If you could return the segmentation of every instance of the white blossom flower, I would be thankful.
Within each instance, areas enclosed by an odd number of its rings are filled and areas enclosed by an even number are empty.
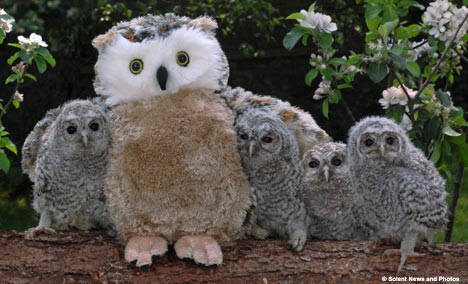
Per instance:
[[[325,70],[327,68],[325,64],[321,64],[320,67],[320,69]]]
[[[387,109],[391,105],[406,105],[408,101],[408,99],[401,85],[398,87],[392,87],[387,89],[382,92],[382,97],[384,97],[379,100],[379,102],[382,106],[383,109]],[[404,88],[407,92],[410,98],[414,98],[417,93],[417,91],[415,91],[403,85]]]
[[[32,33],[29,38],[25,38],[24,36],[18,36],[18,38],[19,44],[26,48],[26,49],[31,50],[29,49],[34,49],[40,46],[45,47],[47,47],[48,46],[46,42],[42,40],[42,38],[41,36],[34,33]]]
[[[20,93],[17,91],[16,91],[14,95],[14,99],[20,102],[23,102],[24,96],[24,95]]]
[[[313,97],[314,100],[319,100],[323,98],[324,96],[318,94],[314,94]]]
[[[445,41],[447,45],[454,37],[457,29],[460,25],[468,11],[468,9],[464,6],[460,8],[456,8],[456,6],[446,0],[438,0],[431,3],[423,15],[423,23],[430,27],[429,34],[442,41]],[[457,35],[455,42],[460,45],[460,39],[468,32],[468,20],[462,27]]]
[[[409,115],[403,114],[402,121],[401,119],[400,126],[407,132],[413,129],[413,126],[411,120],[408,116]],[[409,111],[408,108],[407,111]]]
[[[412,45],[412,50],[411,48],[408,52],[408,61],[415,61],[417,60],[425,54],[429,52],[431,48],[429,44],[426,42],[427,43],[423,43],[423,41],[419,41],[421,42],[413,42]]]
[[[317,100],[322,98],[324,96],[322,95],[327,95],[331,93],[332,89],[331,86],[331,82],[329,81],[324,77],[322,77],[322,81],[319,84],[318,88],[315,90],[314,95],[314,99],[316,99]]]
[[[306,19],[297,19],[297,20],[301,26],[322,32],[329,33],[333,32],[337,30],[337,26],[336,23],[333,23],[331,17],[327,15],[321,13],[317,13],[313,11],[306,12],[308,11],[304,10],[301,10],[300,13],[304,15]]]
[[[6,19],[0,18],[0,29],[4,30],[7,34],[8,33],[12,31],[13,23],[16,21],[11,17],[10,19]],[[0,9],[0,16],[3,15],[8,15],[4,9]]]

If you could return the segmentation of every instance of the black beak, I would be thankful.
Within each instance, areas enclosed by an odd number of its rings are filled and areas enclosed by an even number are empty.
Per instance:
[[[166,90],[166,85],[168,78],[168,74],[167,70],[164,66],[160,66],[157,71],[157,76],[156,76],[161,89],[162,91]]]

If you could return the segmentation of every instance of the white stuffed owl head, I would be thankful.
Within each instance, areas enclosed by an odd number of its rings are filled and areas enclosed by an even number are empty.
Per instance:
[[[217,24],[214,20],[205,16],[194,19],[177,16],[173,14],[167,14],[159,16],[149,15],[117,24],[106,33],[95,38],[92,43],[100,52],[95,66],[96,78],[94,85],[96,93],[107,98],[107,103],[112,105],[124,102],[148,99],[157,96],[173,94],[182,89],[204,89],[219,90],[226,87],[229,74],[229,67],[226,57],[214,35]]]

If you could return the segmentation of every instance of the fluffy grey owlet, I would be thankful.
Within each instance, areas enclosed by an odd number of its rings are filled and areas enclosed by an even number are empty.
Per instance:
[[[356,190],[356,196],[365,211],[363,219],[375,232],[377,238],[390,238],[396,240],[402,240],[400,250],[387,250],[385,254],[400,252],[401,256],[398,272],[401,271],[408,256],[415,255],[414,248],[418,238],[431,237],[434,232],[443,228],[446,223],[446,199],[445,183],[429,161],[425,159],[410,141],[403,129],[392,120],[380,117],[369,117],[362,120],[351,128],[347,147],[348,159],[353,185]]]
[[[23,169],[30,177],[33,183],[33,207],[40,216],[39,225],[27,232],[26,237],[33,238],[35,232],[42,231],[54,232],[53,228],[58,229],[76,228],[85,230],[93,228],[111,229],[111,225],[107,215],[103,190],[103,181],[107,164],[107,150],[109,138],[108,119],[100,107],[87,100],[75,100],[49,112],[43,120],[39,121],[34,129],[29,135],[23,147]]]
[[[303,169],[300,162],[298,142],[281,119],[275,116],[270,116],[265,112],[251,111],[244,113],[237,118],[236,125],[238,136],[238,146],[243,166],[253,189],[255,204],[256,225],[266,232],[265,237],[270,234],[289,239],[289,243],[293,249],[298,251],[302,249],[307,237],[306,218],[305,206],[298,196],[303,176]]]
[[[311,238],[323,239],[346,240],[364,240],[368,239],[368,232],[360,226],[355,217],[354,211],[359,209],[353,204],[353,191],[349,173],[349,169],[348,162],[346,158],[346,145],[339,142],[329,142],[324,144],[320,144],[305,153],[303,159],[303,163],[305,170],[303,193],[303,198],[307,208],[308,214],[310,220],[308,233]]]

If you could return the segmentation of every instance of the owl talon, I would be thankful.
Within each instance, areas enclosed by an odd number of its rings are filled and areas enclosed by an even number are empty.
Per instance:
[[[288,243],[290,244],[292,249],[295,251],[299,251],[303,250],[303,248],[307,240],[307,233],[301,230],[297,230],[299,231],[295,231],[290,238]]]
[[[145,265],[149,267],[152,263],[155,257],[158,257],[163,255],[167,252],[168,248],[167,241],[160,237],[141,236],[137,236],[131,238],[128,242],[125,248],[125,258],[126,262],[131,263],[135,262],[135,266],[144,269]]]
[[[208,266],[220,265],[223,261],[223,255],[220,247],[218,243],[212,237],[203,235],[198,235],[194,236],[185,236],[179,239],[175,244],[174,248],[178,257],[182,259],[192,259],[195,263],[203,265]]]
[[[25,239],[30,240],[34,240],[35,235],[43,233],[43,234],[47,234],[54,235],[58,233],[53,229],[48,227],[44,227],[38,226],[37,227],[31,228],[26,231],[25,230],[24,237]]]

